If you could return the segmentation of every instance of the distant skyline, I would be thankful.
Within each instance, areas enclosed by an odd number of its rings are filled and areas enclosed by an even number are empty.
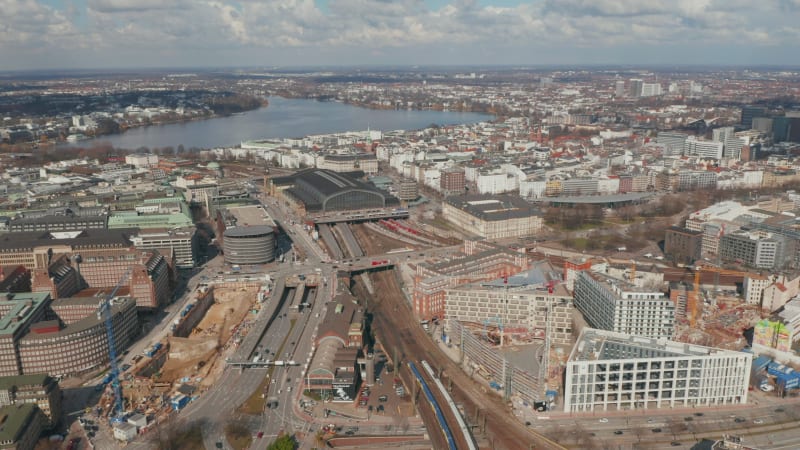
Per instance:
[[[800,52],[800,0],[533,0],[290,0],[274,1],[236,0],[0,0],[0,71],[56,69],[259,66],[390,65],[628,65],[647,64],[756,66],[761,65],[798,65]]]

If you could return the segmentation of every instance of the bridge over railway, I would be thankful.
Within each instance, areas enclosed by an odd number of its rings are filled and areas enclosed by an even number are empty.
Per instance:
[[[409,213],[407,209],[396,209],[392,210],[380,210],[344,212],[337,214],[318,216],[309,218],[317,225],[324,224],[333,224],[347,222],[356,222],[375,221],[383,219],[404,219],[409,217]]]

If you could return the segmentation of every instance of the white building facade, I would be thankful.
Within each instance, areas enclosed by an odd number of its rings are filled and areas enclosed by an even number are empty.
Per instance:
[[[636,337],[625,334],[587,328],[583,330],[567,361],[564,391],[564,412],[610,411],[686,407],[705,407],[746,404],[752,363],[752,354],[687,344],[666,340]]]
[[[584,271],[579,273],[575,281],[574,298],[575,305],[590,325],[600,329],[653,338],[672,338],[674,332],[675,304],[661,292],[640,288],[626,281],[620,280],[603,274]]]

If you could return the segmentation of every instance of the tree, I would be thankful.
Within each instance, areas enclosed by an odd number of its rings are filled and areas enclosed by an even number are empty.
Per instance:
[[[276,439],[273,443],[268,446],[268,450],[294,450],[298,447],[292,435],[284,434]]]

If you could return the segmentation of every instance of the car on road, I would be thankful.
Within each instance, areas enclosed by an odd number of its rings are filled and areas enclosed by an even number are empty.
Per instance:
[[[257,434],[257,438],[262,438],[264,434],[263,431],[259,431]]]
[[[752,422],[754,422],[754,424],[762,424],[765,422],[761,419],[756,419]]]
[[[616,435],[622,435],[623,433],[623,431],[621,430],[615,430],[614,433]]]
[[[662,432],[662,429],[660,428],[653,428],[652,431],[654,433],[658,433]]]
[[[388,396],[386,395],[382,395],[378,397],[378,401],[382,403],[388,401]]]
[[[674,447],[678,447],[682,445],[680,442],[676,441],[673,441],[669,444]]]
[[[598,420],[600,421],[598,422],[603,423],[608,423],[608,419],[606,418],[602,418]]]
[[[351,430],[347,430],[345,433],[345,435],[351,436],[355,434],[355,431]]]
[[[742,423],[746,421],[744,418],[743,418],[738,417],[733,420],[737,423]]]
[[[696,412],[698,413],[694,413],[695,416],[700,417],[704,416],[704,413],[700,412]]]
[[[781,413],[785,411],[783,408],[776,408],[774,411],[774,412],[779,413]]]

